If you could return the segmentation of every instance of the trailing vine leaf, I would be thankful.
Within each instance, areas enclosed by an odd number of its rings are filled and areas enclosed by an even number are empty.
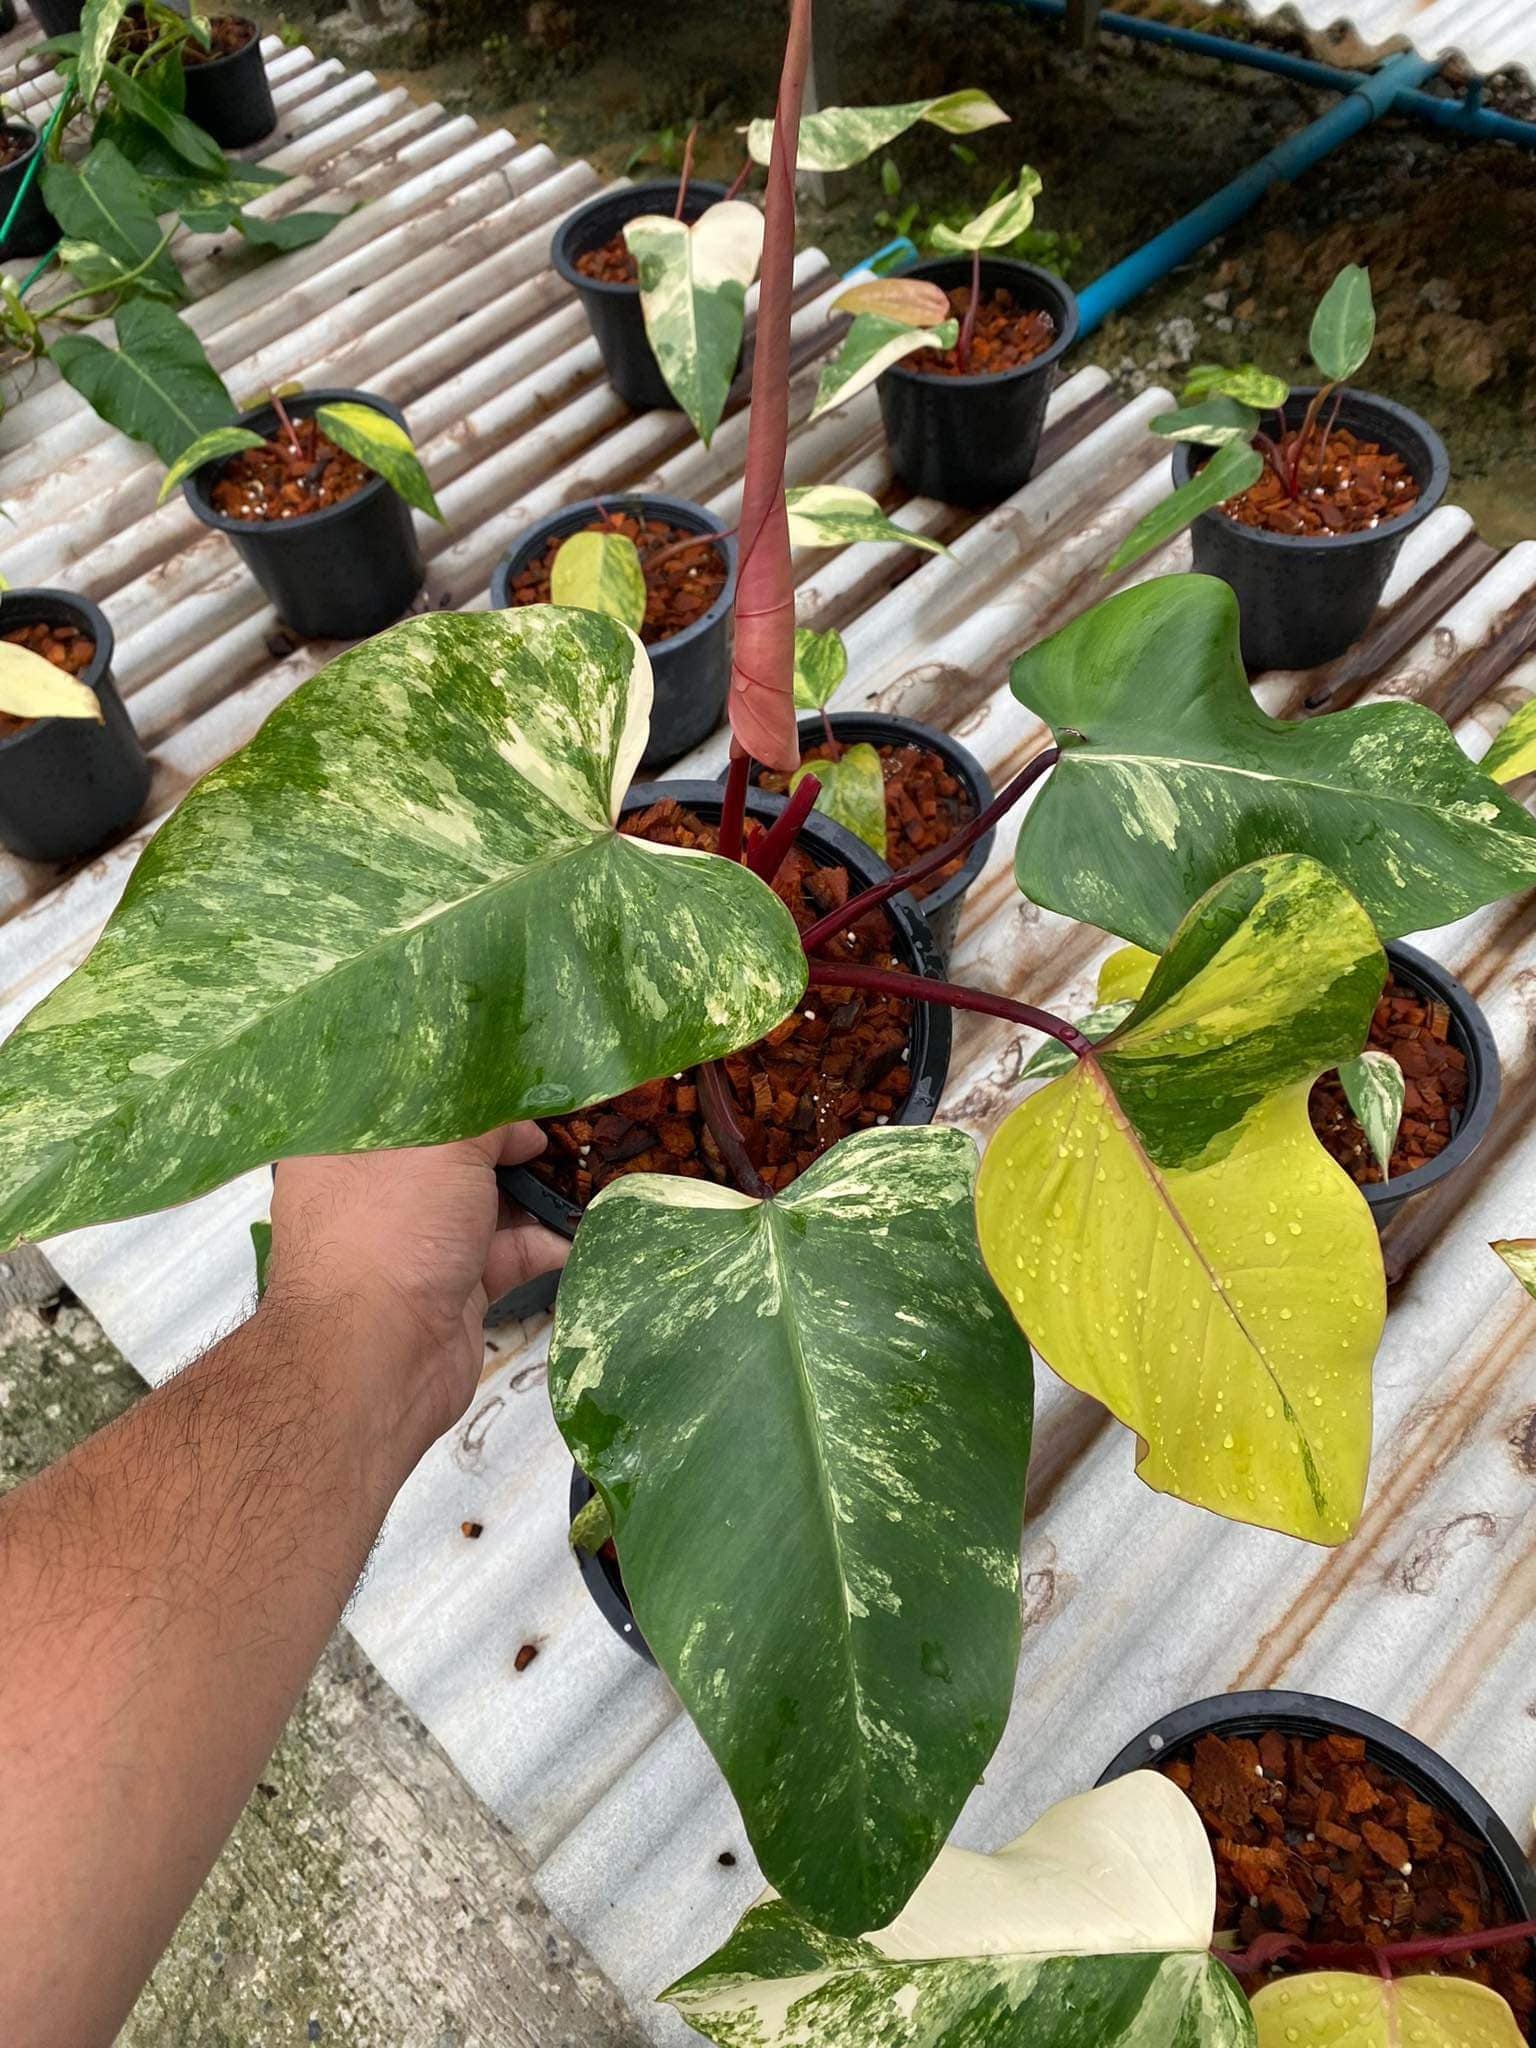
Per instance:
[[[637,632],[644,621],[647,595],[644,574],[635,542],[623,533],[593,530],[573,533],[560,544],[551,569],[550,594],[552,603],[604,613]]]
[[[394,419],[374,406],[343,400],[319,407],[314,416],[318,427],[339,447],[349,452],[386,480],[407,503],[440,521],[444,519],[408,433]]]
[[[236,424],[214,428],[200,435],[186,447],[168,467],[157,494],[157,504],[162,504],[183,479],[209,462],[264,445],[264,436]]]
[[[811,417],[815,418],[874,383],[884,371],[907,355],[929,347],[945,350],[954,347],[960,324],[952,317],[933,327],[914,327],[906,322],[866,313],[855,318],[835,357],[822,367]]]
[[[1536,1298],[1536,1238],[1493,1240],[1491,1247],[1505,1263],[1529,1294]]]
[[[102,724],[105,718],[95,691],[29,648],[0,639],[0,712],[12,718],[30,720],[54,717],[89,719]]]
[[[1510,783],[1536,770],[1536,695],[1517,709],[1498,734],[1479,765],[1484,773],[1500,784]]]
[[[594,1492],[571,1522],[568,1535],[569,1546],[574,1550],[594,1555],[613,1537],[612,1519],[607,1503],[601,1494]]]
[[[844,170],[859,164],[921,120],[955,136],[973,133],[1011,119],[985,92],[975,88],[959,90],[937,98],[875,107],[831,107],[802,118],[796,157],[796,170],[830,172]],[[748,151],[754,163],[769,163],[773,128],[772,118],[753,119],[747,130]]]
[[[1254,2022],[1239,1984],[1210,1952],[1215,1908],[1215,1873],[1203,1828],[1187,1799],[1163,1776],[1143,1770],[1061,1802],[1011,1845],[989,1856],[946,1847],[893,1924],[854,1941],[828,1936],[779,1899],[753,1907],[720,1951],[661,1994],[700,2034],[726,2048],[1127,2048],[1255,2048]]]
[[[1387,1977],[1345,1972],[1315,1972],[1264,1984],[1251,2001],[1258,2048],[1295,2048],[1298,2039],[1313,2048],[1455,2048],[1524,2048],[1527,2038],[1506,2001],[1486,1985],[1450,1974]]]
[[[1263,472],[1263,457],[1254,449],[1235,439],[1222,447],[1184,483],[1159,502],[1137,522],[1107,562],[1104,574],[1114,574],[1166,543],[1191,524],[1200,514],[1249,488]]]
[[[829,547],[860,541],[899,542],[933,553],[948,553],[941,542],[903,527],[887,518],[872,495],[848,485],[820,485],[793,486],[784,492],[791,545]]]
[[[1445,923],[1536,880],[1536,822],[1469,761],[1437,714],[1411,701],[1362,705],[1300,721],[1276,721],[1258,708],[1239,657],[1238,601],[1224,581],[1192,574],[1164,578],[1115,594],[1018,658],[1010,671],[1014,694],[1055,730],[1063,755],[1024,818],[1015,862],[1019,886],[1031,900],[1155,949],[1162,946],[1194,901],[1221,876],[1268,853],[1305,852],[1330,866],[1366,908],[1383,938]]]
[[[567,1445],[607,1502],[634,1619],[725,1773],[767,1878],[820,1926],[847,1935],[891,1919],[929,1865],[1002,1734],[1020,1640],[1018,1547],[1031,1419],[1030,1353],[978,1259],[971,1205],[976,1161],[971,1139],[954,1129],[893,1127],[863,1130],[837,1143],[783,1192],[762,1203],[709,1181],[637,1173],[611,1183],[587,1207],[561,1284],[549,1361],[550,1396]]]
[[[113,41],[131,0],[85,0],[81,15],[76,72],[76,84],[82,102],[88,108],[94,100],[102,82]]]
[[[309,246],[321,239],[348,216],[340,212],[302,211],[267,219],[237,210],[233,213],[232,223],[246,240],[256,247],[282,252]]]
[[[0,1048],[0,1240],[41,1235],[179,1202],[283,1154],[350,1151],[459,1138],[519,1117],[560,1113],[754,1041],[796,1005],[807,975],[794,924],[771,890],[739,864],[651,847],[612,828],[649,731],[651,666],[635,636],[597,613],[529,608],[411,618],[331,662],[280,704],[246,747],[200,781],[149,843],[95,949]]]
[[[270,1222],[257,1221],[249,1225],[255,1262],[256,1290],[258,1301],[264,1294],[266,1289],[272,1242],[272,1226]]]
[[[211,429],[233,423],[234,405],[196,336],[172,308],[152,299],[129,297],[115,313],[116,351],[87,334],[61,334],[50,344],[48,354],[66,380],[82,394],[103,419],[130,437],[148,442],[164,462],[173,463],[190,442]]]
[[[721,418],[741,350],[746,289],[756,275],[763,248],[764,215],[742,200],[715,203],[691,224],[660,215],[643,215],[624,224],[624,238],[636,262],[646,333],[664,380],[707,447]]]
[[[1309,351],[1322,376],[1330,383],[1344,382],[1356,373],[1368,357],[1374,340],[1375,316],[1368,269],[1352,264],[1340,270],[1317,307],[1310,330]]]
[[[1138,1472],[1149,1485],[1233,1518],[1325,1543],[1344,1539],[1360,1511],[1370,1445],[1370,1369],[1386,1308],[1377,1233],[1362,1195],[1313,1135],[1306,1106],[1312,1080],[1362,1048],[1385,975],[1385,959],[1366,914],[1328,870],[1292,854],[1245,866],[1212,888],[1180,926],[1131,1017],[1089,1054],[1014,1110],[994,1135],[981,1170],[976,1209],[983,1256],[1039,1354],[1138,1433]]]
[[[1209,397],[1224,396],[1261,411],[1283,406],[1289,394],[1289,382],[1251,362],[1234,367],[1212,364],[1192,366],[1187,373],[1181,395],[1181,404],[1187,406]]]
[[[819,630],[797,627],[795,634],[794,669],[794,700],[797,707],[804,709],[819,709],[827,703],[846,674],[848,654],[841,636],[835,629]]]
[[[1222,395],[1215,395],[1153,418],[1149,423],[1151,431],[1166,439],[1183,440],[1218,448],[1234,441],[1248,445],[1259,424],[1259,414],[1253,407]]]
[[[194,170],[216,178],[222,173],[225,159],[218,145],[208,133],[156,93],[138,76],[109,61],[104,67],[104,78],[124,111],[155,131],[174,153]],[[171,52],[176,59],[176,70],[180,71],[179,53]]]
[[[813,807],[853,833],[883,859],[886,847],[884,774],[879,754],[872,744],[861,742],[846,746],[838,759],[820,759],[801,765],[790,777],[791,792],[807,774],[814,774],[821,784]]]
[[[1390,1163],[1401,1120],[1405,1096],[1405,1082],[1402,1069],[1389,1053],[1368,1049],[1339,1065],[1338,1078],[1350,1107],[1362,1127],[1385,1180],[1390,1177]]]
[[[1035,199],[1042,188],[1041,177],[1031,166],[1020,167],[1014,188],[956,230],[939,221],[930,234],[933,247],[943,252],[968,254],[1003,245],[1013,240],[1032,224]]]
[[[946,291],[934,282],[914,277],[869,277],[849,286],[832,301],[830,310],[844,312],[855,316],[869,314],[910,327],[929,327],[942,323],[950,314],[950,304]]]
[[[47,204],[66,237],[107,253],[125,270],[136,268],[154,253],[163,238],[150,193],[134,167],[110,140],[98,139],[82,163],[48,162],[39,171]],[[169,252],[161,250],[145,275],[173,298],[184,299],[187,292]]]

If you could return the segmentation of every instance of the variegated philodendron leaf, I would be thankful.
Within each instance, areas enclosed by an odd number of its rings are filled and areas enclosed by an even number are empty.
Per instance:
[[[187,477],[205,464],[264,444],[264,437],[249,429],[234,425],[215,428],[194,439],[168,467],[157,494],[157,504],[162,504],[176,487]]]
[[[1536,771],[1536,695],[1517,709],[1498,734],[1479,764],[1483,772],[1499,784],[1506,784]]]
[[[845,336],[836,356],[822,367],[811,417],[816,417],[874,383],[883,372],[904,357],[924,348],[947,350],[955,346],[959,329],[958,321],[950,317],[934,327],[917,327],[873,313],[857,315]]]
[[[948,553],[942,542],[903,527],[886,517],[873,495],[847,485],[807,485],[790,487],[785,494],[790,539],[793,546],[832,547],[863,541],[903,543],[933,553]]]
[[[1029,1353],[977,1254],[972,1208],[975,1147],[957,1130],[891,1126],[844,1138],[780,1195],[761,1203],[708,1181],[639,1174],[613,1182],[587,1207],[562,1281],[548,1366],[555,1415],[573,1455],[607,1501],[634,1618],[724,1772],[768,1879],[821,1927],[852,1934],[891,1918],[927,1868],[998,1740],[1008,1712],[1019,1640],[1018,1547],[1032,1404]]]
[[[827,703],[846,674],[847,664],[846,648],[839,633],[834,629],[819,630],[796,627],[794,648],[794,700],[797,707],[803,709],[819,709]]]
[[[1172,540],[1206,510],[1240,494],[1258,480],[1264,468],[1262,455],[1238,438],[1221,447],[1189,479],[1152,507],[1133,527],[1105,564],[1105,575],[1114,574]]]
[[[886,848],[885,783],[881,759],[874,745],[862,742],[847,745],[837,759],[818,759],[805,763],[792,774],[790,785],[792,791],[807,774],[814,774],[820,783],[814,808],[852,832],[883,859]]]
[[[1405,1097],[1405,1081],[1402,1069],[1389,1053],[1368,1049],[1338,1067],[1338,1077],[1350,1107],[1363,1130],[1386,1180],[1390,1175],[1390,1163],[1402,1116]]]
[[[1032,224],[1035,200],[1042,188],[1041,176],[1026,164],[1020,168],[1014,187],[957,230],[941,222],[934,227],[931,237],[932,246],[942,252],[967,254],[1005,245],[1025,231]]]
[[[988,1147],[977,1190],[982,1253],[1038,1352],[1068,1381],[1102,1402],[1141,1438],[1137,1469],[1148,1484],[1224,1515],[1325,1543],[1347,1536],[1360,1510],[1370,1445],[1370,1369],[1385,1315],[1385,1285],[1376,1231],[1363,1196],[1314,1136],[1306,1109],[1312,1080],[1361,1049],[1385,975],[1385,959],[1366,914],[1328,870],[1301,856],[1277,856],[1241,869],[1209,891],[1180,926],[1130,1018],[1088,1055],[1009,1114]]]
[[[970,134],[1011,119],[984,91],[963,89],[936,98],[877,107],[833,107],[802,116],[795,165],[801,171],[834,172],[854,167],[921,120],[951,134]],[[770,116],[753,120],[747,130],[748,151],[754,162],[765,165],[770,161],[774,123]]]
[[[1503,2048],[1525,2048],[1528,2038],[1505,1999],[1485,1985],[1457,1976],[1380,1976],[1346,1972],[1316,1972],[1270,1982],[1256,1992],[1251,2007],[1259,2048],[1351,2048]]]
[[[764,216],[756,207],[736,199],[713,204],[692,224],[657,215],[640,216],[624,224],[624,238],[636,262],[645,330],[665,383],[707,446],[720,422],[742,346],[745,292],[756,274],[763,246]]]
[[[942,287],[928,280],[902,276],[886,277],[870,276],[850,285],[831,302],[831,311],[854,315],[874,315],[908,327],[930,327],[945,320],[951,310],[948,295]]]
[[[34,651],[6,640],[0,640],[0,713],[16,719],[32,720],[53,717],[84,719],[105,722],[96,691]]]
[[[1368,270],[1353,263],[1342,268],[1318,304],[1310,330],[1309,351],[1322,376],[1330,383],[1343,382],[1357,373],[1370,353],[1375,334],[1375,316]]]
[[[569,1546],[574,1550],[595,1555],[613,1536],[612,1518],[607,1503],[601,1494],[594,1492],[572,1520],[568,1534]]]
[[[722,2048],[1115,2048],[1255,2048],[1253,2017],[1236,1981],[1210,1952],[1216,1895],[1214,1867],[1202,1826],[1186,1798],[1159,1773],[1136,1772],[1056,1805],[1012,1845],[990,1856],[947,1847],[894,1923],[859,1940],[829,1937],[778,1899],[753,1907],[721,1950],[662,1994],[699,2033]]]
[[[381,476],[408,504],[440,521],[444,518],[407,431],[396,420],[372,405],[342,400],[319,407],[314,415],[317,427],[337,446],[351,454]]]
[[[644,620],[647,598],[645,578],[636,544],[627,534],[592,529],[572,534],[559,545],[551,568],[550,597],[554,604],[601,612],[638,632]]]
[[[1135,946],[1124,946],[1109,954],[1100,965],[1094,1008],[1074,1021],[1078,1030],[1094,1044],[1106,1037],[1131,1015],[1158,962],[1158,956]],[[1039,1080],[1070,1071],[1075,1062],[1075,1054],[1058,1040],[1048,1037],[1019,1071],[1019,1080]]]
[[[1219,394],[1155,417],[1149,423],[1151,431],[1163,438],[1217,447],[1236,441],[1248,444],[1259,424],[1259,414],[1253,407]]]
[[[1527,1292],[1536,1298],[1536,1238],[1494,1240],[1490,1248],[1497,1253]]]
[[[1289,394],[1289,384],[1285,379],[1265,371],[1257,364],[1247,363],[1235,367],[1213,364],[1193,366],[1187,373],[1181,396],[1181,405],[1189,406],[1209,397],[1224,396],[1260,410],[1282,408]]]
[[[0,1242],[130,1215],[191,1197],[284,1153],[341,1152],[459,1138],[515,1118],[559,1113],[753,1041],[796,1004],[807,975],[794,924],[771,891],[737,863],[648,845],[613,828],[647,737],[651,699],[650,663],[635,636],[596,613],[531,607],[412,618],[334,660],[278,706],[249,745],[201,781],[149,843],[90,957],[28,1016],[0,1051]]]
[[[1223,581],[1192,574],[1162,578],[1110,597],[1014,661],[1013,693],[1054,729],[1063,753],[1021,826],[1016,859],[1018,885],[1031,900],[1154,949],[1162,947],[1194,901],[1223,875],[1268,853],[1304,852],[1329,865],[1366,908],[1383,938],[1442,924],[1536,880],[1536,822],[1465,757],[1442,718],[1416,702],[1375,703],[1298,721],[1271,719],[1256,704],[1241,662],[1237,597]]]

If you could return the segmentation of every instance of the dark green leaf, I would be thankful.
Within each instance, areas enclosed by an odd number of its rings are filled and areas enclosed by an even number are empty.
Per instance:
[[[234,404],[194,333],[171,308],[151,299],[130,298],[115,314],[116,351],[87,335],[63,335],[53,340],[48,352],[59,371],[111,426],[152,446],[164,463],[171,464],[190,443],[209,430],[234,422]]]
[[[232,222],[247,240],[255,246],[282,252],[309,246],[322,238],[346,217],[344,213],[315,211],[295,213],[268,219],[237,212]]]
[[[112,62],[105,65],[105,79],[124,111],[154,129],[169,147],[192,168],[217,177],[222,171],[225,159],[216,141],[143,81]]]
[[[126,270],[137,267],[153,252],[163,236],[150,195],[137,171],[110,140],[97,141],[82,164],[46,163],[41,172],[45,198],[64,235],[104,251]],[[173,297],[185,298],[185,288],[170,253],[161,251],[146,275]]]
[[[1128,566],[1176,536],[1205,511],[1250,487],[1263,472],[1263,458],[1252,448],[1237,440],[1221,448],[1185,483],[1160,502],[1136,524],[1108,561],[1104,574],[1112,574]]]

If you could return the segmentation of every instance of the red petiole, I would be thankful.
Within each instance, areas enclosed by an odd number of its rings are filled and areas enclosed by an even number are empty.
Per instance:
[[[770,1199],[773,1191],[762,1178],[750,1159],[731,1097],[729,1083],[722,1062],[712,1060],[694,1070],[704,1120],[737,1187],[756,1200]]]
[[[979,248],[973,252],[969,300],[956,345],[956,359],[959,369],[964,372],[968,363],[970,349],[981,293],[981,253]]]
[[[294,423],[283,403],[281,396],[275,390],[271,394],[272,406],[278,421],[288,440],[292,459],[297,462],[303,462],[307,460],[297,435]]]
[[[1392,1965],[1468,1953],[1536,1938],[1536,1920],[1528,1920],[1499,1928],[1464,1934],[1429,1937],[1387,1944],[1304,1943],[1297,1937],[1272,1934],[1260,1936],[1249,1949],[1231,1952],[1213,1951],[1235,1975],[1249,1975],[1282,1959],[1291,1964],[1302,1963],[1318,1968],[1379,1968],[1388,1976]]]
[[[1092,1043],[1071,1024],[1035,1006],[983,991],[894,970],[811,958],[808,963],[810,985],[866,989],[916,1002],[927,1002],[1001,1018],[1038,1031],[1058,1040],[1080,1059],[1092,1051]]]
[[[819,795],[821,784],[813,772],[803,775],[790,794],[782,811],[772,825],[758,836],[746,854],[746,864],[762,879],[771,884]]]
[[[697,123],[690,127],[686,140],[673,218],[681,222],[692,170],[697,129]]]
[[[724,195],[726,201],[736,199],[745,185],[754,167],[752,158],[749,156],[744,162]]]

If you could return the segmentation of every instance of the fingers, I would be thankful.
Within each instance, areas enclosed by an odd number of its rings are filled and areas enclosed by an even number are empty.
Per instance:
[[[489,1250],[483,1282],[488,1298],[492,1301],[540,1275],[563,1267],[570,1250],[569,1239],[514,1211],[515,1221],[494,1233]]]
[[[501,1126],[487,1133],[477,1142],[486,1147],[490,1163],[494,1165],[519,1165],[537,1157],[547,1149],[548,1141],[546,1133],[533,1121],[518,1121]]]

